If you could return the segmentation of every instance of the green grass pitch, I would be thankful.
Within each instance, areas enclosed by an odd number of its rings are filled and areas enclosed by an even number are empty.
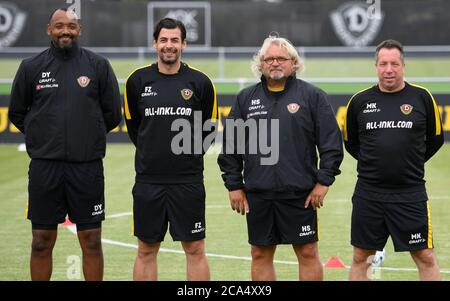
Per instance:
[[[0,280],[29,280],[29,257],[31,241],[31,225],[25,218],[27,194],[27,173],[29,160],[26,153],[16,151],[18,145],[0,145]],[[131,192],[134,176],[133,162],[134,150],[131,144],[109,144],[105,161],[106,202],[107,216],[124,213],[119,217],[107,217],[103,227],[103,238],[123,245],[104,243],[105,280],[131,280],[135,254],[136,238],[131,235],[131,217],[132,199]],[[207,234],[206,245],[213,280],[250,280],[250,249],[248,244],[245,218],[230,209],[227,192],[223,187],[216,161],[217,155],[206,155],[205,160],[205,184],[207,192]],[[349,243],[350,233],[351,197],[356,177],[356,163],[347,153],[341,167],[342,173],[331,188],[325,200],[325,207],[319,210],[320,230],[319,254],[324,263],[328,258],[337,256],[348,266],[351,262],[352,249]],[[450,192],[447,178],[450,173],[450,144],[446,144],[443,148],[426,166],[427,187],[431,202],[435,247],[443,278],[450,281],[450,221],[448,217],[450,212]],[[305,77],[376,77],[372,59],[307,59]],[[68,280],[67,274],[72,264],[67,259],[81,254],[76,236],[64,228],[60,228],[54,254],[53,280]],[[159,257],[159,280],[185,280],[185,259],[179,243],[173,243],[168,234]],[[407,253],[393,253],[393,245],[389,241],[384,267],[395,269],[383,269],[375,274],[382,280],[417,280],[418,276],[411,258]],[[450,58],[424,59],[406,58],[406,75],[413,77],[431,76],[436,77],[446,77],[450,68]],[[276,267],[278,280],[296,280],[298,276],[295,256],[290,246],[279,246],[276,255]],[[225,78],[252,77],[249,59],[227,61],[225,65]],[[118,78],[124,78],[141,64],[135,60],[110,60]],[[364,84],[319,84],[326,92],[352,94],[369,85]],[[214,78],[219,77],[219,69],[216,60],[186,60],[190,64]],[[19,60],[0,60],[0,78],[13,78],[19,64]],[[325,280],[347,280],[348,269],[327,269],[325,271]],[[434,93],[450,92],[450,85],[446,83],[422,83]],[[216,85],[219,94],[234,94],[240,89],[237,84]],[[10,85],[0,85],[0,94],[10,94]]]
[[[31,226],[29,221],[25,219],[25,213],[27,198],[27,175],[29,160],[26,153],[17,151],[17,145],[0,145],[0,254],[0,280],[29,280],[29,258],[31,239]],[[107,218],[103,225],[103,238],[126,245],[103,244],[105,263],[105,280],[131,280],[135,254],[136,238],[131,235],[131,217],[132,201],[131,190],[134,180],[134,169],[133,165],[134,149],[131,144],[109,144],[105,160],[106,206]],[[250,249],[248,245],[245,218],[230,209],[227,192],[223,186],[216,160],[217,154],[207,154],[205,158],[205,184],[207,192],[207,231],[206,246],[213,280],[250,280]],[[356,177],[355,162],[347,153],[339,176],[327,195],[324,207],[319,210],[320,232],[319,250],[322,263],[331,257],[337,256],[347,265],[351,264],[352,248],[349,243],[351,207],[351,197]],[[446,144],[435,157],[426,164],[427,189],[430,197],[435,248],[444,280],[450,280],[450,221],[448,217],[450,212],[450,194],[448,186],[448,174],[450,174],[450,144]],[[81,252],[75,235],[60,226],[54,254],[53,280],[68,280],[67,274],[71,267],[70,256],[80,256]],[[179,243],[172,242],[170,235],[166,235],[159,258],[159,280],[185,280],[185,256],[179,252],[181,248]],[[381,269],[376,275],[381,280],[418,280],[418,274],[413,269],[414,265],[408,253],[394,253],[390,239],[387,248],[387,257],[382,267],[395,269]],[[284,244],[278,247],[276,255],[276,267],[278,280],[297,280],[297,267],[292,247]],[[325,268],[325,280],[346,280],[348,276],[348,269]],[[123,213],[125,215],[113,218],[109,216]]]

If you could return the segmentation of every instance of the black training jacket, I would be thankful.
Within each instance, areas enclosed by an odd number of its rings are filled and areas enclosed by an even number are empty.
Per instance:
[[[382,193],[404,193],[425,191],[424,165],[439,149],[443,145],[444,139],[438,107],[433,96],[427,89],[405,82],[405,87],[400,91],[392,93],[382,92],[377,85],[371,87],[357,93],[351,98],[347,107],[344,130],[344,140],[346,149],[358,162],[358,177],[357,188]]]
[[[73,162],[86,162],[105,157],[106,141],[106,133],[116,127],[121,119],[120,95],[117,80],[113,71],[107,60],[75,44],[69,49],[63,49],[56,47],[52,43],[50,48],[31,58],[22,61],[13,83],[9,111],[9,120],[24,134],[28,153],[32,159],[44,159],[61,160]]]
[[[203,155],[214,140],[215,130],[215,122],[218,112],[216,95],[214,85],[206,75],[182,62],[180,68],[177,73],[168,75],[159,72],[158,65],[154,64],[136,70],[127,78],[124,99],[124,109],[129,137],[136,147],[135,162],[136,182],[169,184],[184,183],[203,183]],[[205,122],[212,127],[203,128]]]
[[[284,91],[278,92],[268,92],[266,80],[262,77],[261,82],[240,92],[225,123],[224,145],[223,153],[218,157],[218,162],[223,173],[222,177],[228,190],[235,190],[245,187],[247,192],[278,193],[289,195],[291,193],[299,192],[303,194],[311,190],[317,182],[327,186],[331,185],[340,172],[339,167],[343,157],[343,151],[341,134],[332,108],[328,102],[324,92],[304,81],[291,76],[287,80]],[[279,119],[279,158],[275,165],[261,165],[261,159],[269,156],[262,154],[258,146],[258,154],[250,154],[250,148],[248,135],[245,140],[247,150],[245,154],[231,153],[227,151],[226,146],[237,145],[235,140],[231,142],[226,127],[226,122],[238,119],[247,120],[254,119],[258,122],[264,119],[269,121],[275,119]],[[267,131],[271,142],[275,141],[271,134],[271,127]],[[317,166],[318,159],[317,150],[320,157],[320,165]],[[260,132],[261,128],[257,122]]]

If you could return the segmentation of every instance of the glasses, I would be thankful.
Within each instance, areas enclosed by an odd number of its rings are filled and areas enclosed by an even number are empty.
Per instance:
[[[291,60],[290,58],[280,57],[268,57],[270,58],[265,58],[263,61],[268,64],[271,65],[275,62],[275,60],[280,64],[282,64],[287,61]]]

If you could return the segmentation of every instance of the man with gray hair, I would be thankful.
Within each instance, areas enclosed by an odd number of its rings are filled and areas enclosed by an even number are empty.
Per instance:
[[[252,69],[256,75],[262,77],[260,82],[241,91],[225,123],[223,151],[218,160],[225,186],[229,191],[229,197],[232,209],[241,214],[246,214],[252,261],[252,280],[275,280],[276,276],[273,261],[277,244],[292,244],[299,263],[299,280],[323,280],[323,269],[319,258],[317,242],[319,238],[317,215],[316,209],[322,207],[324,199],[329,187],[340,172],[339,167],[343,158],[342,138],[333,111],[323,91],[302,80],[296,78],[296,72],[302,72],[303,63],[293,45],[285,38],[270,36],[264,42],[260,50],[254,57]],[[254,146],[255,137],[278,144],[279,155],[277,161],[270,164],[263,164],[264,155],[259,144],[256,153],[247,151]],[[240,120],[246,122],[255,119],[256,131],[248,130],[245,135],[233,137],[235,129],[226,125]],[[245,152],[236,152],[236,145],[243,143],[245,147]],[[318,166],[317,151],[320,157],[320,165]],[[268,125],[263,128],[263,121]]]

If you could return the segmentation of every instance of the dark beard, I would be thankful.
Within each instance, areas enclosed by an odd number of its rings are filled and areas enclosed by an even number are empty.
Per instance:
[[[54,39],[53,38],[52,42],[54,46],[62,50],[70,50],[73,46],[77,42],[75,38],[72,38],[72,43],[68,45],[59,44],[58,42],[58,38]]]
[[[172,60],[168,61],[163,59],[162,57],[161,60],[164,64],[168,65],[172,65],[176,63],[177,60]]]
[[[176,64],[179,58],[178,52],[172,52],[173,55],[174,53],[176,57],[170,60],[166,60],[164,57],[164,53],[160,53],[159,57],[161,61],[162,62],[167,65],[172,65]]]
[[[62,50],[69,50],[73,47],[73,43],[69,45],[55,45]]]

